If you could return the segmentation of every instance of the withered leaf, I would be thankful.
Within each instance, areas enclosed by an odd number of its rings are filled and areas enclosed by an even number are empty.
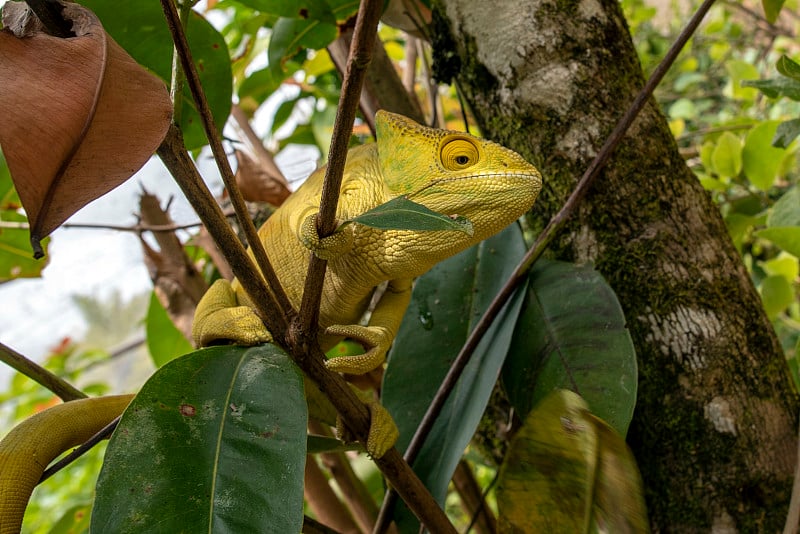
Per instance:
[[[77,4],[66,2],[63,13],[71,21],[77,37],[62,39],[31,29],[21,37],[15,36],[7,26],[0,34],[0,79],[3,83],[0,99],[0,142],[16,188],[29,219],[35,258],[44,255],[39,242],[80,208],[124,182],[144,164],[163,140],[171,119],[172,108],[164,83],[137,64],[104,30],[94,13]],[[10,20],[10,10],[19,9],[19,4],[9,3],[4,8],[4,20]]]

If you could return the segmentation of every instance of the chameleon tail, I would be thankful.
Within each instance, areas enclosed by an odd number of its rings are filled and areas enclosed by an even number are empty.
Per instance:
[[[15,427],[0,443],[0,534],[15,534],[20,532],[24,512],[31,494],[49,463],[63,452],[84,442],[122,413],[134,395],[119,395],[77,400],[51,407],[27,419]]]

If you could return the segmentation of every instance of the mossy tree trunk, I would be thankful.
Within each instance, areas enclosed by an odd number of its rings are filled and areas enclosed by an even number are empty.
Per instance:
[[[568,228],[550,248],[557,258],[578,262],[593,262],[615,289],[621,301],[638,352],[640,371],[639,399],[629,439],[643,475],[651,523],[655,532],[699,532],[716,531],[777,532],[783,527],[794,472],[798,401],[779,343],[717,209],[680,156],[664,118],[652,101],[638,118]],[[546,187],[535,208],[535,225],[542,226],[557,211],[643,83],[643,75],[617,0],[499,0],[494,2],[439,0],[435,7],[434,47],[439,75],[456,77],[484,135],[519,151],[541,168]]]

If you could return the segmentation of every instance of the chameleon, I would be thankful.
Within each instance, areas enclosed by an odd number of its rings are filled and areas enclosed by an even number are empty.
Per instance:
[[[320,167],[261,226],[258,235],[292,305],[297,309],[301,301],[306,272],[311,253],[328,261],[321,300],[318,332],[321,349],[327,350],[346,337],[363,345],[363,354],[331,358],[325,362],[330,371],[362,375],[382,365],[410,301],[413,280],[440,262],[501,231],[532,207],[542,187],[541,173],[517,153],[498,144],[464,133],[423,126],[404,116],[381,110],[375,116],[376,142],[354,147],[348,152],[336,214],[337,222],[347,221],[400,195],[444,215],[465,217],[472,224],[472,233],[450,230],[423,231],[375,228],[356,223],[340,225],[331,236],[320,237],[316,225],[325,169]],[[212,285],[197,306],[191,334],[197,347],[225,341],[248,346],[273,341],[273,337],[253,310],[253,303],[238,281],[218,280]],[[376,402],[368,402],[371,420],[366,452],[379,459],[397,440],[397,431],[391,416]],[[360,323],[378,286],[387,284],[366,325]]]

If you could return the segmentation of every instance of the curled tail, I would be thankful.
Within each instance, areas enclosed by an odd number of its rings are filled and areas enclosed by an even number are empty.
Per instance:
[[[63,452],[84,442],[122,413],[132,399],[134,395],[119,395],[77,400],[51,407],[21,422],[0,443],[0,534],[15,534],[20,532],[23,517],[30,495],[50,462]]]

